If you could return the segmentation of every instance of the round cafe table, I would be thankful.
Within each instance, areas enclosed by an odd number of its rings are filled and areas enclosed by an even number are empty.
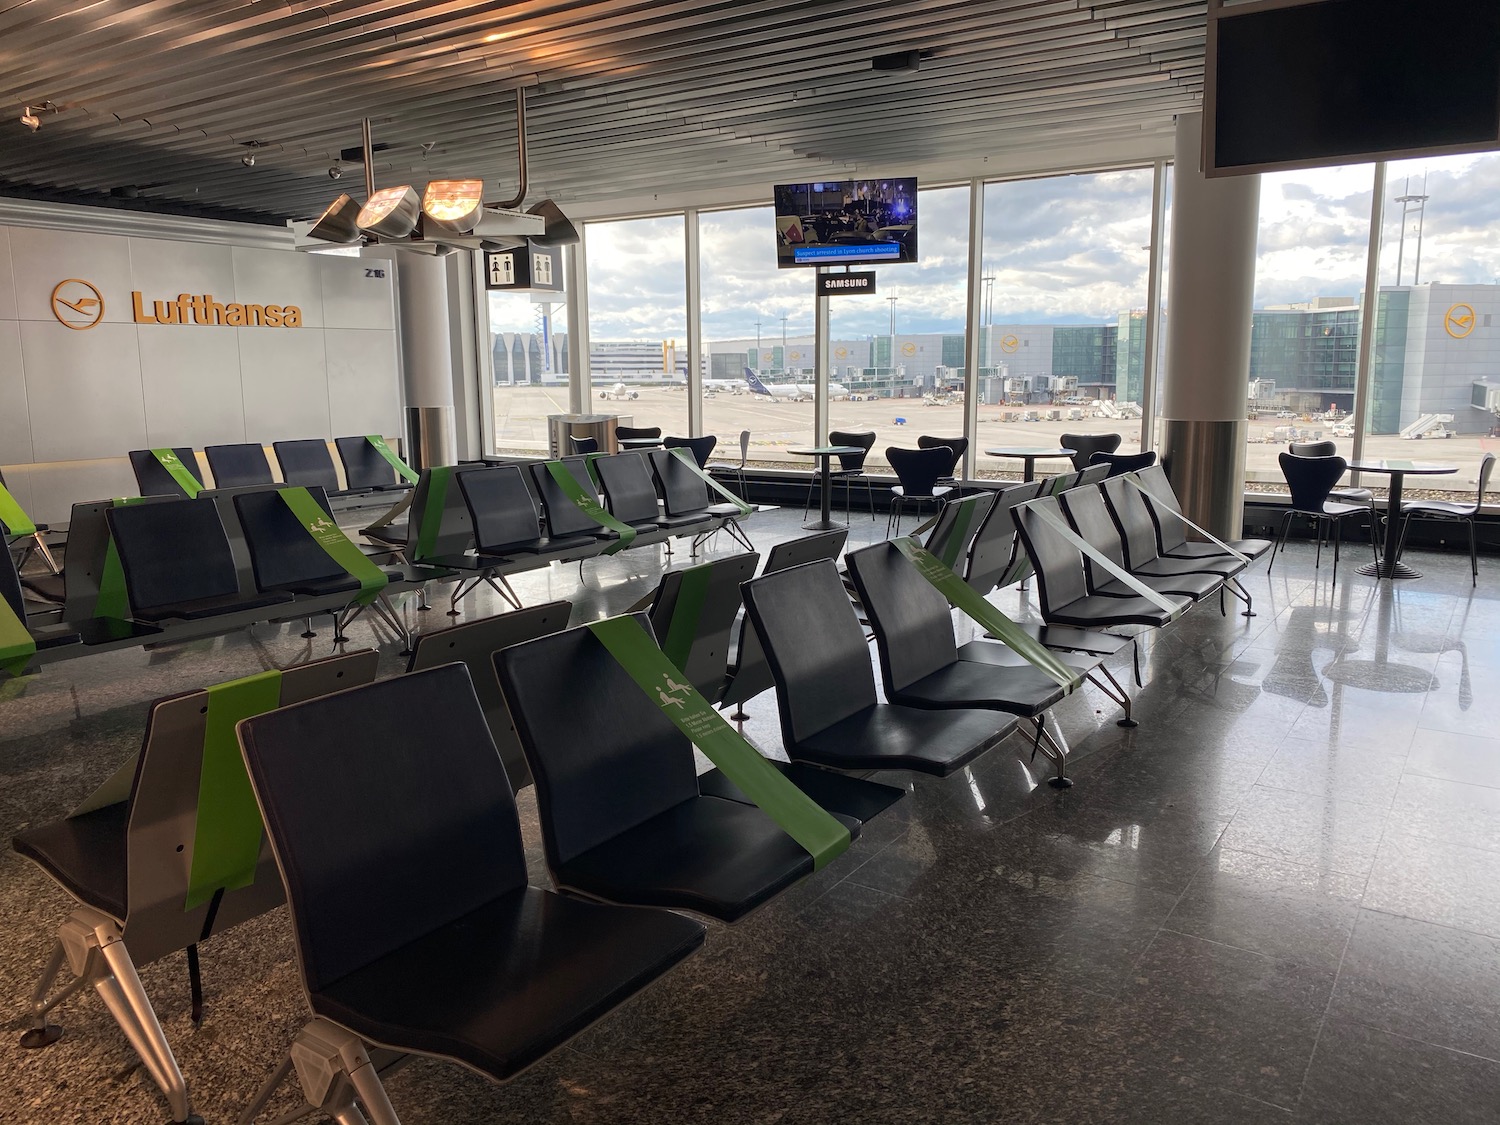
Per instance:
[[[793,455],[812,457],[821,461],[820,519],[803,525],[806,530],[821,531],[830,530],[844,525],[833,522],[830,515],[831,481],[830,465],[832,457],[857,454],[865,451],[859,447],[840,445],[792,448],[786,451]]]
[[[984,449],[986,455],[1000,457],[1023,459],[1023,482],[1033,480],[1035,473],[1035,460],[1043,458],[1073,457],[1076,451],[1071,449],[1063,448],[1031,447],[1002,447]]]
[[[662,446],[664,440],[660,437],[617,437],[616,442],[619,448],[627,451],[653,448]]]
[[[1386,474],[1390,477],[1387,506],[1387,524],[1382,557],[1378,563],[1368,563],[1357,568],[1359,573],[1386,578],[1417,578],[1422,576],[1421,572],[1397,560],[1398,542],[1397,526],[1401,511],[1403,485],[1405,475],[1450,475],[1457,472],[1457,465],[1400,460],[1350,460],[1347,465],[1351,471]]]

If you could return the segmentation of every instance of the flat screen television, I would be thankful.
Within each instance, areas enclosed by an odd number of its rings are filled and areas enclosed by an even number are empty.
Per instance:
[[[908,177],[777,185],[773,187],[778,267],[846,266],[916,262],[918,225],[917,179]]]
[[[1500,0],[1266,0],[1258,3],[1220,7],[1209,5],[1203,168],[1209,176],[1248,173],[1500,148]]]

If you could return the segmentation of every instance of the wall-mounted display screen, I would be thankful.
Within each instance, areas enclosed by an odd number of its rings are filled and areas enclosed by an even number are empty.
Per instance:
[[[917,180],[913,177],[777,185],[774,189],[774,205],[779,267],[888,264],[917,261]]]

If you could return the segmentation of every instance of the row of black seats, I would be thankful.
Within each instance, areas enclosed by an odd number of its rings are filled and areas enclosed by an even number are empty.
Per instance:
[[[321,488],[333,496],[410,487],[366,436],[336,437],[335,442],[344,475],[342,483],[324,439],[302,439],[272,443],[283,484]],[[203,475],[195,450],[185,447],[171,449],[173,454],[204,485],[221,489],[273,484],[278,482],[264,448],[259,442],[206,446],[203,451],[212,475],[212,482]],[[186,496],[185,490],[151,450],[131,450],[128,455],[142,496]]]

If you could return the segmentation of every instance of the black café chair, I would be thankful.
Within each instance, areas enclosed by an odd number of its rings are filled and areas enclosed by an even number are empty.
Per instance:
[[[742,430],[738,437],[739,457],[738,463],[730,461],[710,462],[705,469],[716,477],[735,476],[738,486],[738,495],[743,499],[747,499],[745,475],[751,434],[750,430]]]
[[[939,711],[878,701],[867,641],[834,563],[826,560],[763,575],[742,587],[748,615],[756,631],[774,678],[784,746],[789,760],[840,770],[901,769],[948,777],[1013,732],[1018,720],[974,707]]]
[[[953,488],[936,483],[950,471],[954,461],[951,448],[944,446],[913,450],[892,446],[885,450],[886,459],[900,482],[892,488],[892,504],[887,527],[887,537],[892,533],[892,527],[899,534],[901,518],[907,504],[920,505],[931,501],[941,507]]]
[[[569,435],[570,450],[573,455],[580,455],[596,453],[600,451],[600,446],[598,440],[592,437],[578,437]]]
[[[1118,454],[1098,452],[1092,454],[1090,464],[1079,477],[1078,485],[1092,483],[1084,479],[1090,471],[1095,471],[1101,465],[1106,467],[1105,479],[1138,472],[1155,464],[1157,457],[1156,451],[1148,450],[1135,454]]]
[[[1334,540],[1333,580],[1336,584],[1343,520],[1370,512],[1368,506],[1330,500],[1331,491],[1347,470],[1347,461],[1340,456],[1300,457],[1284,452],[1278,455],[1281,469],[1291,494],[1291,504],[1283,516],[1279,535],[1266,570],[1269,576],[1278,551],[1283,549],[1291,520],[1298,514],[1314,518],[1317,538],[1315,569],[1320,567],[1322,547],[1326,528],[1332,528]],[[1370,530],[1372,553],[1377,563],[1379,559],[1376,530],[1373,521]]]
[[[1095,434],[1071,434],[1065,433],[1060,436],[1060,448],[1075,450],[1071,459],[1075,471],[1082,471],[1092,463],[1091,459],[1095,453],[1114,453],[1121,444],[1122,436],[1117,433]]]
[[[662,444],[664,449],[685,448],[689,450],[699,469],[705,469],[717,443],[717,437],[713,435],[704,435],[697,437],[681,437],[669,436],[664,438]]]
[[[495,667],[534,780],[547,864],[558,887],[610,902],[688,910],[733,923],[813,871],[812,857],[757,806],[700,794],[691,743],[585,625],[517,645],[496,654]],[[859,822],[843,820],[853,836],[859,832]],[[576,697],[590,700],[586,709],[568,703]],[[635,615],[643,629],[650,630],[643,615]]]
[[[1462,523],[1467,525],[1471,562],[1472,584],[1477,587],[1477,558],[1475,525],[1484,501],[1484,496],[1497,459],[1494,453],[1486,453],[1481,460],[1477,482],[1477,495],[1472,505],[1447,501],[1421,500],[1404,501],[1401,508],[1402,519],[1397,549],[1398,560],[1404,548],[1407,532],[1412,519]]]
[[[864,475],[865,462],[878,436],[874,431],[856,433],[834,431],[829,433],[829,445],[854,447],[859,449],[858,453],[838,454],[839,468],[829,470],[831,481],[844,481],[846,494],[845,516],[847,524],[850,518],[852,484],[861,479],[866,485],[867,497],[871,519],[874,520],[873,489],[869,478]],[[810,481],[804,508],[804,519],[807,516],[813,496],[820,483],[820,476],[815,471]]]
[[[306,996],[314,1016],[292,1047],[327,1062],[330,1080],[302,1090],[313,1106],[340,1122],[362,1120],[355,1098],[373,1125],[399,1125],[370,1053],[371,1047],[456,1061],[498,1082],[508,1081],[582,1031],[696,950],[706,934],[702,924],[670,912],[589,902],[530,885],[513,792],[464,665],[451,664],[402,676],[246,720],[238,728],[246,764],[285,886]],[[289,1058],[271,1075],[241,1119],[254,1120],[294,1069]]]
[[[662,435],[662,427],[635,427],[617,426],[615,433],[617,439],[660,439]]]
[[[1290,442],[1287,451],[1295,456],[1312,457],[1332,456],[1337,455],[1337,444],[1331,440],[1308,442]],[[1376,518],[1374,512],[1374,494],[1370,489],[1359,487],[1336,487],[1330,491],[1330,498],[1344,502],[1369,504],[1372,510],[1372,521]]]
[[[919,449],[945,447],[951,451],[951,458],[948,468],[939,478],[939,483],[954,483],[956,479],[955,475],[964,455],[969,447],[969,439],[965,437],[940,437],[928,435],[918,436],[917,443]]]

